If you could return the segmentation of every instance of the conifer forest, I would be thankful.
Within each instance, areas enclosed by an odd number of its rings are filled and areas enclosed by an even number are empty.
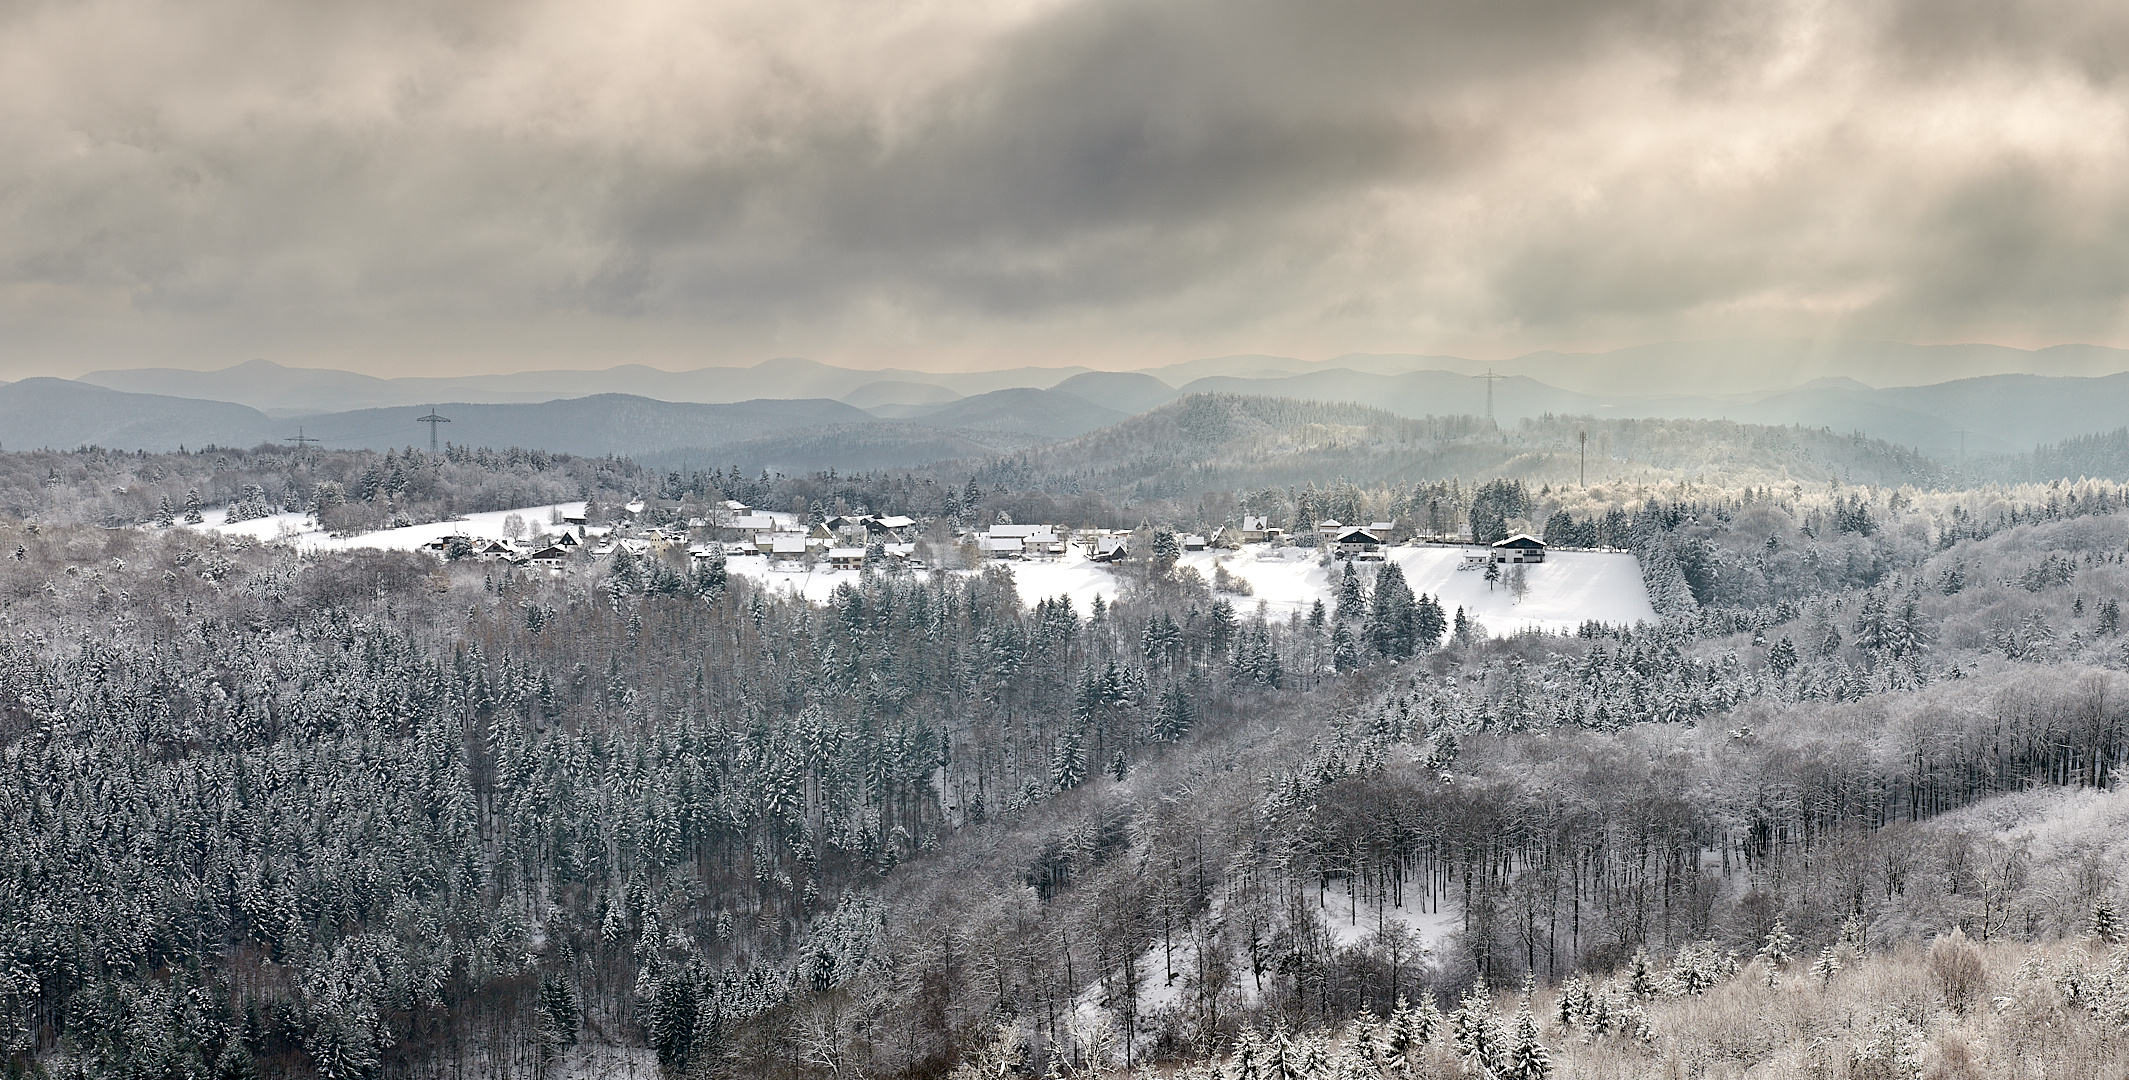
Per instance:
[[[1192,486],[1174,478],[1131,494],[1072,463],[1031,458],[903,472],[790,476],[506,450],[309,451],[273,449],[0,454],[0,1060],[9,1078],[1053,1078],[2044,1077],[2129,1075],[2129,802],[2118,789],[2129,761],[2129,487],[2110,481],[1996,482],[1935,473],[1897,482],[1775,481],[1779,461],[1583,486],[1563,467]],[[1491,541],[1526,532],[1557,548],[1632,553],[1655,620],[1500,634],[1387,563],[1340,558],[1311,531],[1325,517]],[[451,552],[311,549],[207,526],[293,514],[341,536],[571,500],[592,530],[668,529],[690,541],[576,558],[566,571]],[[820,524],[845,514],[909,515],[910,563],[871,549],[823,602],[767,586],[706,532],[732,501]],[[1113,595],[1040,595],[964,537],[1005,520],[1116,532]],[[1178,564],[1179,537],[1231,535],[1250,518],[1334,583],[1326,600],[1287,611]]]

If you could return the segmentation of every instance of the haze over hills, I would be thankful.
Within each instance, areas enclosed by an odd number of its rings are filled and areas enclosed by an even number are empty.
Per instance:
[[[1053,368],[967,374],[855,370],[788,358],[740,368],[668,372],[642,367],[435,379],[379,379],[353,372],[289,368],[259,360],[212,372],[153,369],[99,372],[75,381],[40,379],[0,388],[12,445],[166,447],[272,441],[295,434],[293,424],[334,446],[423,444],[428,432],[400,412],[448,402],[450,442],[536,445],[582,453],[725,455],[721,448],[742,444],[767,466],[848,469],[966,457],[1079,437],[1194,393],[1368,405],[1405,418],[1483,415],[1489,383],[1468,373],[1485,367],[1455,357],[1357,354],[1320,362],[1256,355],[1213,358],[1138,372]],[[1878,343],[1669,343],[1592,355],[1536,354],[1495,365],[1491,410],[1504,427],[1547,416],[1725,420],[1866,434],[1952,463],[2031,453],[2034,447],[2113,430],[2129,412],[2129,374],[1992,374],[1915,386],[1876,386],[1848,374],[1805,375],[1836,361],[1861,374],[1912,369],[1920,356],[1951,371],[2015,364],[2064,371],[2129,366],[2129,352],[2078,345],[2025,353],[1993,346],[1914,346]],[[1770,390],[1714,392],[1768,367],[1796,382]]]
[[[1065,490],[1098,490],[1141,499],[1187,499],[1209,492],[1321,483],[1327,478],[1395,486],[1420,478],[1457,476],[1470,478],[1515,477],[1531,483],[1573,484],[1581,466],[1577,434],[1589,432],[1588,482],[1679,479],[1749,485],[1842,483],[1933,486],[1950,478],[1942,463],[1881,440],[1814,430],[1749,426],[1730,421],[1641,419],[1535,421],[1502,432],[1471,416],[1415,419],[1362,405],[1223,394],[1192,395],[1108,428],[994,463],[989,468],[1023,483]],[[982,473],[982,462],[957,463]]]
[[[1352,353],[1320,361],[1256,354],[1215,357],[1144,369],[1140,372],[1175,390],[1201,378],[1268,379],[1341,371],[1389,377],[1432,370],[1470,376],[1493,370],[1608,402],[1641,398],[1755,396],[1791,390],[1821,377],[1849,377],[1873,386],[1921,385],[2000,374],[2097,377],[2129,370],[2129,350],[2067,344],[2031,351],[1992,345],[1912,345],[1894,342],[1708,341],[1654,343],[1600,353],[1538,352],[1496,361],[1441,355]],[[624,393],[673,401],[724,403],[762,398],[844,397],[871,384],[886,382],[941,387],[963,396],[1016,387],[1051,389],[1091,369],[1084,367],[1025,367],[984,372],[933,372],[903,369],[857,370],[796,358],[778,358],[751,365],[669,371],[638,365],[442,377],[381,378],[333,369],[293,368],[258,359],[212,372],[162,367],[92,371],[77,381],[134,392],[238,402],[258,409],[319,412],[386,405],[425,405],[444,400],[475,402],[530,401],[604,393]]]

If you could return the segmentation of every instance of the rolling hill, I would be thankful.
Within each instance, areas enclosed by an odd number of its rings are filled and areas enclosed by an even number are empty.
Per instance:
[[[1186,498],[1210,491],[1324,483],[1331,478],[1398,485],[1439,478],[1516,476],[1533,483],[1575,483],[1579,464],[1577,434],[1588,431],[1590,482],[1688,479],[1763,484],[1842,482],[1934,485],[1948,478],[1940,463],[1883,441],[1813,430],[1748,425],[1725,421],[1656,419],[1531,421],[1503,431],[1470,417],[1412,419],[1365,406],[1240,395],[1195,394],[1089,435],[1021,453],[1004,465],[1016,478],[1049,488],[1101,490],[1115,498]],[[985,468],[981,461],[939,466],[940,474]]]
[[[70,380],[47,378],[31,378],[0,386],[0,449],[56,448],[69,449],[87,445],[124,449],[174,449],[180,446],[251,445],[280,437],[280,424],[257,410],[238,404],[147,394],[124,393]]]

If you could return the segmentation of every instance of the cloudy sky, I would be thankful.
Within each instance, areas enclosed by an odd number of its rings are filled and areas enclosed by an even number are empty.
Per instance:
[[[1230,353],[1444,352],[1484,358],[1675,339],[1791,336],[2129,345],[2129,6],[2114,0],[1383,0],[970,0],[327,2],[19,0],[0,9],[0,378],[152,364],[215,367],[255,357],[392,374],[643,363],[676,368],[799,355],[861,367],[977,368],[1028,363],[1131,367]]]

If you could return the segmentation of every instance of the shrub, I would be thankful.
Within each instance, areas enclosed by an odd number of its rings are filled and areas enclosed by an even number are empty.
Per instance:
[[[1982,991],[1985,980],[1985,967],[1979,950],[1957,929],[1949,935],[1938,937],[1931,945],[1928,956],[1929,968],[1936,979],[1948,1005],[1956,1012],[1963,1014]]]

